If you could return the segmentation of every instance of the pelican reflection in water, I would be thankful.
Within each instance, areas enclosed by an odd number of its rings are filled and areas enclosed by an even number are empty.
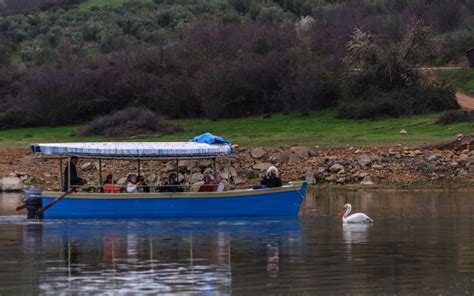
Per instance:
[[[343,209],[339,212],[336,218],[337,219],[339,219],[342,215],[342,219],[343,223],[369,223],[373,222],[373,219],[372,219],[365,214],[363,213],[357,213],[350,215],[349,215],[352,210],[352,208],[351,204],[347,203],[348,204],[345,204]]]

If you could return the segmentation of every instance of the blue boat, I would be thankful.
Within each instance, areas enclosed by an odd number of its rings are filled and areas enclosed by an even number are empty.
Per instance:
[[[55,204],[43,212],[45,219],[72,219],[77,218],[100,219],[140,219],[201,217],[297,216],[307,188],[307,182],[290,183],[277,188],[245,189],[217,192],[164,192],[130,193],[72,192],[64,196],[64,192],[42,192],[41,206],[44,207],[49,204]],[[62,172],[62,165],[64,158],[70,163],[72,156],[84,158],[115,161],[117,159],[138,160],[138,169],[140,173],[140,160],[176,161],[176,168],[179,168],[179,160],[214,159],[214,166],[217,157],[232,154],[232,148],[226,144],[214,144],[183,142],[161,143],[157,142],[117,143],[109,142],[105,143],[73,143],[51,144],[37,144],[30,146],[35,153],[51,155],[47,158],[59,158]]]
[[[63,219],[76,218],[120,218],[131,219],[142,218],[204,217],[255,216],[297,216],[306,190],[306,183],[302,182],[299,186],[289,185],[279,188],[274,188],[254,190],[236,190],[224,192],[191,192],[169,193],[137,193],[131,194],[119,193],[115,194],[99,193],[75,193],[67,196],[44,213],[44,218],[59,218]],[[44,192],[43,197],[43,206],[63,194],[59,192]]]

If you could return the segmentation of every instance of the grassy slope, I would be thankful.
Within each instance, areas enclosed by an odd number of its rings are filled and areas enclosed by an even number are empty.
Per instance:
[[[470,95],[474,95],[474,69],[443,69],[438,71],[440,76],[453,82],[454,86],[465,93]]]
[[[143,2],[150,2],[153,0],[88,0],[88,1],[81,3],[79,6],[80,9],[86,9],[90,8],[94,6],[102,6],[104,5],[117,6],[121,5],[126,2],[136,1]]]
[[[435,124],[437,118],[436,114],[397,119],[390,119],[378,121],[360,122],[336,119],[332,111],[321,111],[305,117],[297,115],[276,115],[268,119],[255,118],[237,119],[230,119],[214,122],[206,120],[182,120],[176,121],[184,126],[185,132],[170,136],[142,138],[132,140],[172,141],[177,140],[188,140],[194,136],[207,131],[225,137],[242,146],[267,146],[300,145],[312,146],[379,145],[403,143],[414,144],[437,141],[451,138],[460,133],[469,134],[473,133],[474,125],[465,123],[444,126]],[[25,146],[30,143],[41,142],[83,141],[91,141],[106,140],[99,137],[78,138],[71,136],[71,132],[78,128],[78,126],[69,126],[65,127],[16,129],[0,131],[0,146]],[[402,128],[407,130],[409,134],[400,134],[399,132]]]

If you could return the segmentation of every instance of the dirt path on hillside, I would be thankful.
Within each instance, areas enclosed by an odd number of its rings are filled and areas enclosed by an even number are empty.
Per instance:
[[[456,91],[456,98],[460,106],[464,109],[470,110],[474,110],[474,97],[470,96],[458,91],[457,93]]]

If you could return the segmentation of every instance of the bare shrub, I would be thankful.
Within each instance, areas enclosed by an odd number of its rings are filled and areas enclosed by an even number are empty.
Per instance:
[[[415,23],[408,27],[404,38],[399,42],[394,44],[385,42],[377,36],[359,29],[355,29],[347,45],[348,53],[345,60],[352,71],[348,71],[342,85],[343,91],[342,99],[338,103],[337,113],[339,117],[361,119],[374,119],[388,117],[394,117],[444,111],[459,108],[454,96],[454,89],[447,84],[429,82],[417,72],[415,66],[427,59],[433,46],[430,29],[419,22]]]
[[[108,137],[126,137],[146,135],[157,135],[172,134],[178,132],[183,131],[182,127],[166,120],[163,116],[149,110],[136,107],[128,107],[128,108],[103,116],[98,117],[77,132],[76,133],[77,136],[85,136],[96,135]]]

